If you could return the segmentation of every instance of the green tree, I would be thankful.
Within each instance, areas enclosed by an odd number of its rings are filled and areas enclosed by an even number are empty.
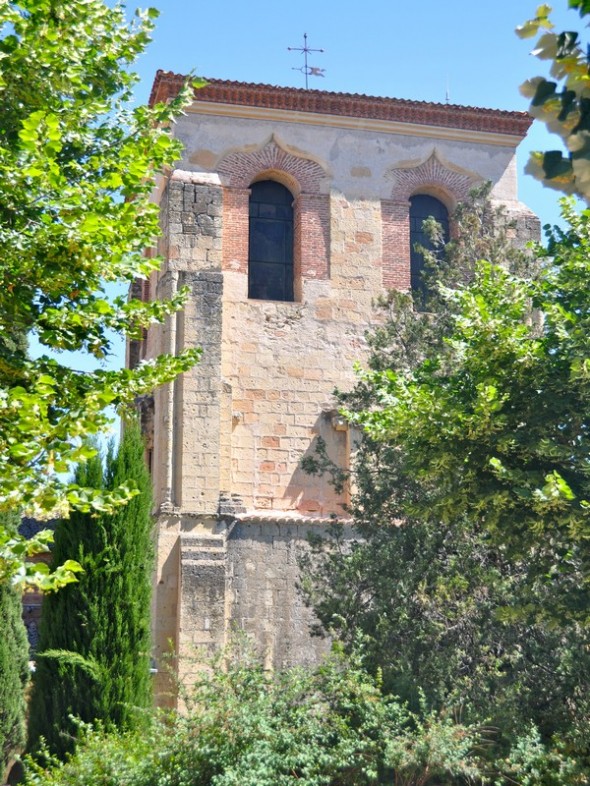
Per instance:
[[[139,12],[130,25],[124,7],[95,0],[13,0],[0,4],[0,237],[3,256],[0,287],[0,510],[23,510],[35,515],[65,515],[69,509],[100,510],[125,502],[133,491],[127,484],[107,492],[84,490],[63,480],[71,464],[90,457],[85,438],[109,428],[108,404],[123,410],[138,395],[172,378],[195,363],[199,350],[190,349],[178,357],[163,356],[134,370],[77,372],[49,354],[33,361],[3,338],[14,328],[25,334],[33,332],[48,351],[81,350],[99,363],[110,355],[113,333],[138,339],[149,322],[160,321],[182,305],[182,292],[168,302],[147,303],[108,296],[108,284],[148,277],[160,261],[143,254],[159,234],[157,208],[149,199],[155,175],[179,156],[179,143],[171,138],[168,127],[193,93],[189,81],[175,100],[163,106],[128,108],[137,77],[130,67],[147,45],[157,12]],[[28,553],[46,547],[47,532],[30,544],[0,528],[0,580],[10,579],[50,586],[51,581],[25,560]],[[72,579],[66,568],[53,581]]]
[[[517,28],[517,34],[524,39],[540,35],[532,53],[538,58],[551,63],[550,72],[551,79],[539,76],[528,80],[521,87],[522,94],[531,100],[529,110],[533,117],[546,125],[548,129],[560,137],[566,152],[559,150],[532,153],[527,166],[526,171],[550,187],[567,194],[575,194],[587,199],[590,194],[590,97],[587,84],[590,59],[588,47],[580,39],[579,33],[575,31],[556,32],[550,18],[551,6],[544,4],[537,8],[536,17]],[[568,8],[577,9],[582,19],[590,14],[590,2],[586,0],[568,0]]]
[[[384,406],[357,418],[372,436],[403,447],[405,471],[425,489],[422,497],[404,502],[404,510],[418,518],[447,524],[465,519],[476,522],[496,546],[507,549],[511,559],[527,561],[530,581],[546,582],[547,592],[538,605],[530,598],[535,613],[554,623],[587,623],[590,571],[586,546],[589,531],[590,468],[588,464],[590,369],[590,302],[587,295],[590,282],[590,214],[564,210],[571,230],[552,234],[547,250],[536,249],[547,261],[536,277],[524,278],[488,261],[477,263],[471,284],[443,292],[453,318],[442,351],[425,349],[424,358],[409,371],[381,370],[366,377]]]
[[[8,584],[0,584],[0,673],[0,779],[4,783],[3,773],[15,755],[23,750],[25,742],[25,689],[29,680],[29,649],[26,632],[22,617],[22,607],[21,592]],[[7,531],[15,531],[20,521],[19,515],[2,513],[0,520]]]
[[[34,748],[42,735],[51,749],[61,755],[72,748],[75,728],[68,716],[73,715],[85,721],[101,720],[107,727],[129,728],[137,721],[139,711],[151,704],[150,649],[150,599],[152,558],[151,481],[144,463],[142,439],[137,425],[127,424],[117,456],[108,458],[105,473],[97,455],[78,468],[77,482],[96,488],[112,488],[130,479],[139,492],[125,506],[99,516],[78,512],[60,523],[56,530],[53,560],[58,565],[67,554],[77,559],[84,569],[78,582],[47,595],[44,599],[30,714],[30,743]]]
[[[540,267],[514,257],[503,232],[497,233],[477,202],[458,214],[457,234],[438,270],[436,256],[428,257],[434,279],[429,315],[415,313],[408,295],[391,293],[388,320],[374,335],[370,367],[352,393],[341,397],[351,420],[364,428],[356,463],[357,492],[350,510],[361,538],[347,553],[343,540],[317,545],[323,561],[315,570],[310,591],[321,620],[351,645],[359,628],[368,635],[371,667],[383,669],[386,687],[417,707],[421,689],[432,707],[460,710],[470,722],[490,722],[502,731],[496,742],[506,745],[532,720],[546,740],[562,734],[571,756],[588,757],[589,706],[587,505],[590,477],[588,461],[588,291],[588,215],[578,217],[567,208],[572,230],[554,235]],[[313,470],[326,469],[326,460],[316,460]]]

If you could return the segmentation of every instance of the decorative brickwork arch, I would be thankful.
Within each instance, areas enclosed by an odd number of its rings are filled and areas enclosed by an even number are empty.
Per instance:
[[[409,201],[411,196],[420,194],[433,196],[445,205],[450,213],[458,202],[466,199],[470,190],[482,179],[475,174],[441,161],[435,148],[428,159],[417,165],[398,166],[388,170],[387,175],[394,183],[390,199],[382,201],[383,254],[382,258],[383,284],[386,289],[392,288],[409,290],[411,285],[411,240],[410,236]]]
[[[389,170],[388,174],[394,182],[391,199],[397,201],[407,200],[416,193],[430,193],[445,202],[448,208],[453,208],[457,202],[464,200],[477,182],[482,182],[480,177],[457,167],[453,167],[441,161],[435,149],[429,158],[417,166],[408,166],[396,167]]]
[[[233,152],[222,158],[217,167],[223,186],[223,268],[247,274],[248,270],[249,201],[251,184],[264,180],[274,180],[285,186],[294,196],[293,208],[294,214],[294,300],[301,301],[304,295],[304,281],[315,279],[329,278],[330,220],[330,194],[320,193],[321,184],[327,177],[325,170],[316,162],[306,158],[298,157],[280,147],[273,136],[265,145],[253,152]]]
[[[248,188],[255,180],[268,179],[274,175],[277,180],[285,185],[298,197],[300,193],[319,194],[321,182],[326,178],[326,172],[318,163],[310,159],[296,156],[280,147],[273,136],[264,146],[253,152],[236,152],[228,154],[218,163],[217,170],[225,184],[231,188]]]

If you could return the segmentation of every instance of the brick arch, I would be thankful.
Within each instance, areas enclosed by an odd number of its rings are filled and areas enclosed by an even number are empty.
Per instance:
[[[261,148],[252,152],[233,152],[221,159],[216,169],[223,183],[223,268],[245,274],[248,270],[249,200],[251,183],[264,179],[276,180],[286,186],[293,195],[294,221],[294,294],[296,302],[304,299],[304,282],[329,278],[330,230],[330,194],[320,192],[321,183],[327,178],[327,173],[318,163],[306,158],[300,158],[281,148],[273,137]]]
[[[254,183],[266,180],[273,180],[285,186],[291,193],[294,198],[300,195],[302,191],[300,184],[292,175],[282,170],[272,168],[270,169],[262,170],[254,177],[250,183],[250,188]]]
[[[297,196],[302,193],[319,194],[321,184],[327,174],[318,163],[306,158],[298,157],[281,148],[273,138],[259,150],[252,152],[236,152],[228,154],[218,163],[217,170],[228,187],[241,189],[248,188],[251,183],[265,175],[283,182]]]
[[[391,198],[396,201],[407,200],[416,193],[427,193],[442,200],[449,209],[453,208],[457,202],[465,200],[473,186],[482,179],[476,175],[452,168],[441,162],[435,150],[429,158],[417,166],[392,168],[388,174],[394,182]]]
[[[388,178],[394,181],[390,198],[382,201],[382,236],[383,240],[382,265],[382,278],[384,289],[394,288],[409,291],[411,284],[411,270],[409,204],[410,197],[416,194],[428,194],[440,200],[451,214],[458,202],[466,199],[470,191],[481,179],[478,175],[446,164],[437,155],[434,149],[429,158],[417,165],[393,167],[386,173]]]

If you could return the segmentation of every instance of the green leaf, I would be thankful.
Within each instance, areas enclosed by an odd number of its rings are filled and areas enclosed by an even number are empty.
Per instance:
[[[549,180],[569,178],[572,173],[572,165],[571,160],[564,157],[561,151],[549,151],[543,154],[543,168],[546,176]]]
[[[590,14],[590,0],[568,0],[568,4],[570,8],[578,9],[581,17]]]
[[[169,304],[155,303],[133,312],[105,296],[105,282],[127,285],[157,269],[160,260],[147,260],[144,253],[159,233],[157,207],[151,202],[152,177],[180,156],[180,144],[166,129],[192,97],[190,88],[183,89],[178,100],[157,108],[127,106],[135,79],[133,64],[147,46],[157,11],[140,12],[130,23],[121,7],[98,0],[74,0],[53,6],[45,0],[28,0],[23,4],[3,3],[4,36],[0,40],[3,145],[0,184],[5,209],[0,222],[3,252],[2,266],[7,281],[0,289],[0,333],[9,340],[0,367],[0,511],[16,509],[32,515],[56,515],[79,509],[111,510],[131,499],[131,491],[97,496],[69,483],[62,475],[73,461],[92,461],[93,450],[79,445],[82,437],[108,431],[111,420],[103,410],[110,405],[131,405],[136,396],[170,380],[196,362],[199,352],[185,352],[178,358],[162,358],[147,368],[105,374],[102,369],[81,373],[70,370],[62,358],[27,360],[23,346],[30,331],[52,350],[80,350],[92,360],[108,357],[114,335],[123,340],[153,319],[162,320],[182,306],[182,297],[174,296]],[[45,590],[76,579],[68,570],[45,576],[27,562],[27,550],[18,540],[4,539],[0,530],[0,581],[35,584]]]
[[[556,87],[556,83],[548,80],[541,80],[536,86],[536,91],[532,103],[533,106],[539,106],[544,104],[548,100],[555,96]]]

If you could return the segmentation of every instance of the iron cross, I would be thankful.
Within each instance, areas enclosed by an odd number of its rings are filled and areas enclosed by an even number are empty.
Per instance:
[[[288,51],[298,51],[304,54],[304,66],[300,67],[293,67],[292,70],[297,70],[301,72],[305,75],[305,86],[308,90],[308,76],[317,76],[324,77],[325,73],[325,69],[316,67],[309,66],[307,57],[309,53],[316,52],[323,53],[324,49],[313,49],[307,46],[307,33],[304,33],[304,47],[288,47]]]

